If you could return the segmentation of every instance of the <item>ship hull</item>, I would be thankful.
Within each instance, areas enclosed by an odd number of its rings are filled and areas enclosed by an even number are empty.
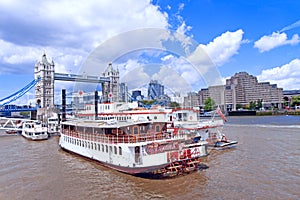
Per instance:
[[[103,152],[96,150],[91,150],[84,147],[78,146],[67,142],[63,139],[64,135],[61,135],[59,144],[62,149],[68,152],[79,155],[94,161],[108,168],[116,170],[120,172],[136,176],[147,178],[158,178],[173,177],[173,176],[185,173],[189,173],[198,169],[198,164],[200,164],[200,158],[207,156],[207,149],[205,145],[197,147],[203,149],[201,154],[193,157],[185,155],[179,159],[173,159],[170,163],[169,160],[163,160],[163,158],[159,164],[152,164],[144,167],[140,162],[134,163],[137,160],[133,160],[126,166],[123,165],[110,163],[111,162],[118,162],[115,157],[114,159],[104,158],[106,157],[100,154]],[[168,152],[162,152],[161,155],[155,154],[146,156],[152,156],[153,162],[157,157],[154,156],[167,157]],[[122,157],[132,157],[135,155],[125,155]],[[106,144],[98,143],[94,146],[103,145],[108,145]],[[187,164],[192,161],[194,163],[191,165]],[[77,140],[75,138],[69,141]],[[179,149],[177,153],[179,156]],[[145,162],[146,164],[146,160],[144,157]],[[141,145],[137,143],[136,145]],[[122,161],[119,162],[122,163]]]

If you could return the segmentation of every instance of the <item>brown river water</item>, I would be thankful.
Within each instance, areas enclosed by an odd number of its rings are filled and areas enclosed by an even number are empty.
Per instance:
[[[203,160],[209,168],[186,175],[179,176],[175,178],[157,180],[140,178],[117,172],[76,155],[65,152],[58,145],[58,135],[44,141],[29,141],[19,136],[7,136],[1,129],[0,144],[0,200],[41,200],[80,199],[84,200],[95,199],[172,199],[176,200],[203,199],[300,199],[300,116],[277,116],[275,117],[230,117],[223,130],[227,137],[239,142],[235,148],[223,150],[214,150]]]

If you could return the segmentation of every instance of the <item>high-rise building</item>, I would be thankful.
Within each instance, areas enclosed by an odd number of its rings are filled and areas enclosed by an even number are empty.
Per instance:
[[[132,90],[131,100],[136,101],[136,100],[140,100],[144,99],[144,95],[143,97],[141,90],[134,90],[133,92]]]
[[[159,99],[164,96],[164,86],[161,84],[157,82],[159,81],[155,80],[151,80],[148,87],[148,99],[152,100],[155,99]]]
[[[119,88],[120,89],[119,94],[119,101],[124,102],[128,102],[129,99],[128,88],[126,83],[120,83]]]
[[[237,104],[243,105],[247,105],[251,102],[262,101],[264,107],[268,108],[273,107],[278,108],[282,108],[283,98],[283,88],[278,88],[276,84],[271,84],[268,82],[258,82],[256,77],[252,76],[245,72],[237,73],[229,79],[226,80],[226,87],[230,90],[234,97],[232,103],[233,109],[234,111]]]
[[[245,72],[237,73],[229,79],[226,80],[226,85],[218,86],[211,86],[206,89],[201,89],[199,92],[200,100],[200,104],[204,104],[205,100],[210,97],[214,100],[217,105],[226,106],[226,110],[236,110],[236,107],[238,104],[242,106],[248,105],[251,101],[252,102],[262,101],[263,107],[268,108],[273,107],[278,108],[282,108],[283,100],[283,88],[278,88],[276,84],[271,84],[268,82],[258,82],[256,77],[252,76]]]
[[[190,92],[187,94],[188,95],[184,97],[183,107],[187,108],[198,107],[199,109],[200,105],[200,101],[199,94],[195,92]]]

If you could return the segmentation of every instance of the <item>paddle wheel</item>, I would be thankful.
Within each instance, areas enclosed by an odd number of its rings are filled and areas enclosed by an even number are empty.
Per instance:
[[[156,175],[158,175],[162,177],[173,177],[175,176],[187,174],[191,172],[196,171],[199,169],[200,169],[200,159],[198,158],[190,158],[188,159],[182,160],[173,162],[161,169],[153,173]]]

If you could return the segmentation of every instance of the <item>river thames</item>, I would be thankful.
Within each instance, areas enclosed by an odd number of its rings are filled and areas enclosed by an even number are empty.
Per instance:
[[[140,178],[120,173],[78,156],[61,150],[58,145],[58,136],[52,137],[48,140],[38,142],[26,140],[20,136],[0,136],[0,150],[1,154],[0,165],[0,199],[16,200],[21,199],[31,200],[76,199],[132,199],[172,199],[176,200],[203,199],[300,199],[300,116],[278,116],[248,117],[229,117],[222,131],[230,138],[239,142],[235,148],[224,150],[213,150],[208,157],[203,159],[208,168],[194,173],[170,179],[154,180]]]

